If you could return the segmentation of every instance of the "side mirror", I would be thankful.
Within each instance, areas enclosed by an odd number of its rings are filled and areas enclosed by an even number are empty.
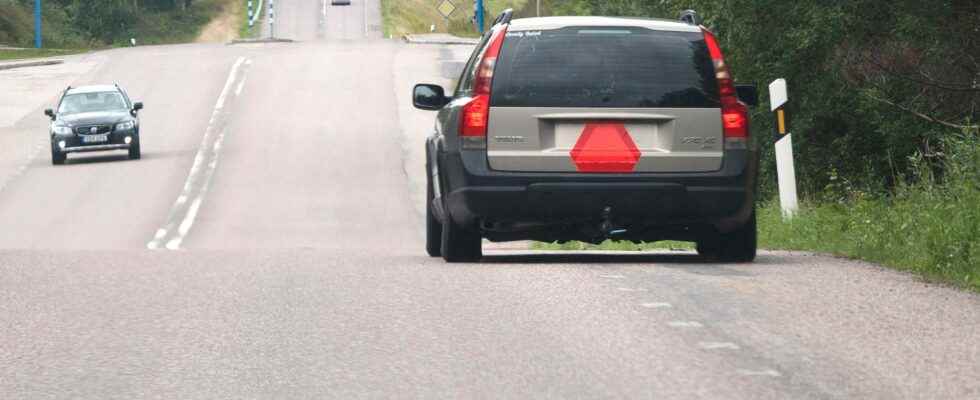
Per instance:
[[[413,94],[413,104],[416,108],[424,110],[439,110],[445,107],[445,105],[449,103],[449,99],[446,98],[444,90],[441,86],[429,84],[419,84],[414,87]]]
[[[57,117],[55,115],[54,110],[49,108],[44,110],[44,114],[53,120]]]
[[[143,103],[141,102],[135,102],[133,105],[133,111],[138,111],[143,109],[144,107]]]
[[[740,101],[751,107],[755,107],[758,106],[759,100],[758,95],[758,91],[755,84],[746,84],[744,85],[736,85],[737,95]]]

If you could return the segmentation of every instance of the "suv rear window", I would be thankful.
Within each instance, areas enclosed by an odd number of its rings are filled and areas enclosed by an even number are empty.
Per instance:
[[[557,30],[508,32],[494,74],[491,106],[502,107],[599,107],[622,108],[713,108],[719,106],[717,83],[713,64],[702,33],[657,31],[642,28],[604,27],[570,27]]]

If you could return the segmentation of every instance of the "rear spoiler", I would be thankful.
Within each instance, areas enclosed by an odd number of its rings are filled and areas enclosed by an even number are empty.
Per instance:
[[[695,26],[700,25],[700,18],[695,10],[689,9],[682,12],[679,17],[679,20],[690,25],[694,25]]]
[[[492,25],[493,26],[500,24],[506,24],[510,23],[513,18],[514,10],[512,9],[506,9],[499,15]]]

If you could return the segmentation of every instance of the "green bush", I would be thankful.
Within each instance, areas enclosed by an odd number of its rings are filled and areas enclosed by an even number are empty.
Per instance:
[[[176,43],[190,41],[196,38],[201,28],[220,12],[225,0],[144,0],[137,2],[126,0],[45,0],[43,12],[44,48],[90,48],[114,45],[128,45],[130,38],[135,38],[142,44]],[[33,1],[23,0],[0,0],[0,43],[26,47],[33,45]]]
[[[863,259],[918,273],[934,280],[948,282],[980,291],[980,142],[975,135],[968,134],[945,140],[946,155],[944,173],[940,178],[920,155],[909,160],[915,171],[892,195],[881,197],[858,197],[830,202],[806,203],[797,217],[785,222],[775,201],[760,207],[760,242],[762,246],[777,249],[797,249],[824,252]]]

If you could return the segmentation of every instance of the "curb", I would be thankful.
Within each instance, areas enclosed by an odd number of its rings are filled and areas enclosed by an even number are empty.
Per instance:
[[[63,64],[65,60],[59,59],[53,59],[55,60],[50,60],[28,61],[18,62],[0,63],[0,70],[6,70],[26,67],[45,66]]]
[[[235,39],[225,44],[228,44],[226,45],[246,44],[277,43],[291,43],[296,42],[292,39],[272,38],[263,38],[261,39]]]
[[[433,45],[475,45],[479,44],[479,39],[471,38],[451,37],[448,35],[437,37],[427,37],[424,35],[414,35],[411,34],[403,36],[402,40],[410,44]]]

